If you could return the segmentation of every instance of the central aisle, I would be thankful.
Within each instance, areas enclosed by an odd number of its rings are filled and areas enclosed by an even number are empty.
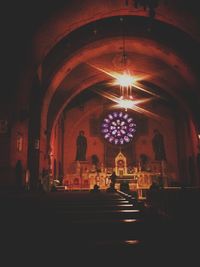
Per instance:
[[[114,263],[122,262],[127,263],[131,260],[140,262],[152,259],[154,262],[158,255],[163,257],[177,255],[179,244],[173,234],[168,234],[172,228],[168,221],[164,220],[155,214],[147,212],[142,203],[135,202],[131,203],[117,193],[107,193],[103,191],[96,193],[80,191],[73,192],[56,192],[45,194],[27,194],[15,195],[5,198],[6,202],[2,214],[2,226],[4,250],[12,255],[16,252],[16,257],[21,261],[25,255],[34,261],[42,258],[47,260],[52,259],[60,261],[65,260],[66,262],[70,259],[76,260],[80,260],[85,263],[94,258],[99,262],[103,263],[108,260]]]

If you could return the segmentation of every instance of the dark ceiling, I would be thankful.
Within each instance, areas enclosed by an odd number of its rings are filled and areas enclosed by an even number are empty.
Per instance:
[[[66,29],[62,28],[63,34],[58,40],[54,39],[55,46],[49,43],[49,50],[45,55],[40,63],[42,67],[42,90],[47,93],[52,89],[48,114],[49,126],[53,122],[59,112],[64,109],[69,98],[74,100],[71,104],[76,103],[76,99],[82,99],[89,93],[81,93],[87,89],[90,93],[92,87],[107,82],[110,78],[98,73],[96,69],[89,67],[88,63],[111,69],[115,68],[114,58],[122,52],[122,42],[125,37],[127,53],[131,61],[131,67],[136,72],[141,71],[149,75],[140,82],[145,86],[166,99],[163,101],[173,106],[177,102],[186,103],[198,118],[199,94],[199,70],[200,54],[199,43],[200,35],[198,1],[169,1],[157,1],[158,5],[155,9],[156,15],[154,19],[148,17],[148,13],[136,13],[136,11],[144,12],[142,6],[134,6],[135,1],[116,1],[116,11],[118,7],[120,15],[101,15],[101,9],[92,11],[98,13],[97,19],[92,17],[91,22],[81,23],[84,25],[68,29],[68,33],[64,34]],[[4,67],[3,79],[8,96],[16,88],[15,84],[23,76],[23,72],[30,64],[34,57],[35,43],[39,47],[43,45],[42,38],[47,39],[51,32],[50,24],[56,22],[53,18],[60,12],[66,11],[66,19],[72,20],[76,12],[82,14],[87,12],[86,6],[88,5],[88,16],[91,16],[89,9],[94,5],[104,8],[103,3],[96,1],[64,1],[59,0],[55,1],[46,0],[39,3],[31,1],[4,2],[1,7],[3,11],[2,18],[3,22],[2,41],[2,63]],[[42,37],[33,42],[33,40],[39,31]],[[107,3],[108,12],[112,7],[113,1]],[[44,29],[43,26],[49,19],[50,23]],[[39,65],[33,64],[36,71]]]

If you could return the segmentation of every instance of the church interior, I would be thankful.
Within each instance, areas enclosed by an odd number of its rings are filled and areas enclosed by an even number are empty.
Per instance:
[[[44,0],[37,4],[33,1],[12,3],[12,8],[7,4],[3,4],[2,59],[3,70],[0,97],[0,193],[4,227],[9,231],[14,220],[17,228],[4,237],[18,246],[19,232],[29,231],[31,243],[27,237],[22,241],[36,245],[35,235],[29,230],[34,228],[43,235],[47,245],[50,236],[55,241],[49,249],[56,248],[59,242],[68,240],[69,247],[80,246],[79,253],[86,244],[91,248],[95,244],[111,257],[110,250],[122,252],[124,257],[141,257],[151,248],[158,250],[161,243],[164,249],[158,251],[165,257],[169,248],[171,253],[182,253],[189,246],[184,243],[192,245],[199,233],[198,218],[200,194],[200,67],[200,27],[198,1],[192,0],[122,0],[50,1]],[[92,236],[91,229],[95,231],[101,224],[105,233],[100,241]],[[163,244],[159,237],[152,243],[154,236],[148,232],[153,229],[165,236]],[[52,232],[52,228],[66,229],[67,225],[73,229],[72,233],[60,235],[63,230]],[[137,225],[138,216],[145,216],[144,223]],[[44,224],[48,225],[44,232],[40,231],[41,225],[36,217]],[[115,211],[121,205],[124,209]],[[62,252],[69,256],[62,246]],[[81,231],[79,227],[84,227],[85,232]],[[191,227],[192,220],[192,230],[184,230]],[[108,212],[108,206],[112,211]]]

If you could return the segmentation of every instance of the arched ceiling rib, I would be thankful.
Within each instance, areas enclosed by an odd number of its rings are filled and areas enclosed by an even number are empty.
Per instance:
[[[172,51],[175,53],[185,61],[196,71],[198,71],[198,63],[197,54],[199,55],[198,43],[194,42],[187,34],[171,26],[158,21],[154,23],[150,32],[148,30],[148,19],[143,17],[124,16],[122,17],[114,17],[101,20],[85,25],[82,27],[71,33],[61,40],[50,52],[45,58],[42,65],[43,73],[43,80],[47,80],[62,66],[63,62],[68,59],[71,55],[81,48],[93,42],[107,38],[112,38],[125,35],[127,39],[129,35],[137,38],[151,40],[155,42],[158,49],[167,47],[167,51]],[[121,22],[120,18],[123,18],[123,22]]]
[[[35,37],[35,58],[41,63],[44,58],[54,46],[68,34],[78,28],[86,24],[99,19],[115,16],[120,16],[127,15],[148,17],[148,11],[144,11],[143,7],[135,8],[134,1],[127,1],[129,5],[126,5],[126,1],[118,0],[114,1],[100,0],[102,1],[80,0],[76,0],[74,1],[64,1],[66,4],[62,6],[59,11],[49,17],[40,29]],[[173,0],[162,1],[160,0],[156,9],[156,19],[175,26],[177,28],[181,29],[196,40],[200,40],[199,29],[199,17],[197,12],[198,8],[198,1],[194,0],[187,1]],[[58,6],[60,4],[58,0]]]
[[[154,41],[141,38],[132,38],[128,37],[126,41],[126,50],[131,63],[129,68],[136,74],[140,73],[145,75],[149,81],[154,81],[155,85],[159,80],[159,86],[164,89],[179,90],[180,95],[186,89],[190,88],[191,91],[195,83],[194,78],[191,72],[182,60],[166,47],[160,45]],[[117,69],[115,58],[122,55],[122,39],[121,38],[105,39],[92,43],[84,47],[70,58],[70,61],[67,61],[57,73],[54,78],[49,89],[52,96],[56,93],[51,103],[52,108],[49,113],[52,121],[54,112],[58,112],[59,106],[61,107],[64,99],[70,97],[70,94],[76,94],[73,90],[77,90],[79,84],[82,84],[87,79],[99,74],[99,71],[86,64],[90,63],[93,65],[110,70]],[[104,80],[111,78],[104,75]],[[82,68],[78,67],[78,66],[82,64]],[[164,84],[160,86],[162,80]]]
[[[119,54],[122,50],[122,35],[125,35],[127,53],[129,53],[129,57],[137,58],[137,66],[132,66],[135,72],[141,71],[148,73],[151,66],[150,74],[147,81],[156,85],[163,90],[170,87],[170,90],[176,90],[175,95],[180,99],[189,99],[190,92],[198,87],[198,77],[199,71],[198,66],[200,57],[199,54],[199,44],[191,36],[186,28],[186,33],[179,29],[184,27],[175,28],[172,24],[173,19],[168,21],[171,25],[163,22],[168,20],[166,18],[161,21],[155,19],[149,30],[149,18],[138,16],[139,13],[129,16],[132,9],[119,9],[114,11],[111,7],[107,7],[110,13],[99,12],[98,20],[89,16],[89,13],[83,11],[83,16],[73,24],[76,17],[71,9],[68,27],[63,24],[63,32],[52,41],[49,47],[46,47],[45,57],[42,63],[42,83],[44,88],[48,88],[45,103],[46,115],[48,111],[48,125],[52,125],[52,121],[56,118],[59,113],[59,108],[63,109],[63,103],[67,103],[66,98],[70,98],[77,93],[73,91],[81,92],[78,83],[78,72],[74,84],[70,84],[70,73],[77,70],[84,61],[86,71],[87,68],[86,63],[94,63],[98,65],[106,55],[107,59],[114,52]],[[91,70],[86,74],[84,79],[98,75],[93,68],[93,74]],[[161,18],[163,14],[162,6],[161,11],[157,17]],[[155,79],[155,73],[161,77]],[[177,20],[174,20],[174,25],[177,25]],[[55,32],[52,32],[51,39]],[[117,14],[121,16],[112,16]],[[191,107],[191,98],[189,104]],[[55,46],[51,46],[54,42]],[[161,78],[165,75],[165,79]],[[44,47],[42,42],[41,47]],[[121,19],[123,16],[123,23]],[[141,60],[145,57],[144,61]],[[85,13],[85,22],[84,18]]]

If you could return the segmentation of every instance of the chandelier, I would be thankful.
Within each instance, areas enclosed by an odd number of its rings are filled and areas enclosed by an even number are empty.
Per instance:
[[[129,109],[160,121],[160,120],[164,118],[150,111],[145,108],[140,106],[141,105],[151,101],[156,98],[160,98],[160,96],[152,91],[146,86],[139,81],[146,79],[151,75],[137,70],[137,68],[133,70],[136,74],[133,75],[131,69],[130,58],[128,58],[128,54],[126,53],[125,44],[125,38],[124,31],[122,31],[122,36],[123,40],[122,51],[121,55],[119,54],[116,55],[113,61],[114,65],[114,70],[109,69],[104,66],[98,66],[94,64],[89,63],[87,64],[101,72],[109,76],[113,79],[109,84],[115,87],[114,91],[103,90],[96,88],[93,89],[96,93],[114,102],[113,108],[120,108],[125,110]],[[138,90],[151,96],[149,97],[138,97]],[[120,20],[123,24],[124,19],[121,16]],[[116,87],[119,88],[116,94]]]
[[[123,71],[122,69],[122,74],[119,74],[116,78],[115,83],[117,86],[118,84],[120,89],[119,106],[125,109],[127,112],[127,108],[131,108],[133,104],[133,100],[132,89],[134,82],[134,78],[131,74],[129,69],[128,68],[127,64],[128,56],[125,50],[125,40],[124,31],[123,33],[123,41],[122,52],[121,61],[120,61]],[[123,18],[120,18],[121,22],[123,23]]]

